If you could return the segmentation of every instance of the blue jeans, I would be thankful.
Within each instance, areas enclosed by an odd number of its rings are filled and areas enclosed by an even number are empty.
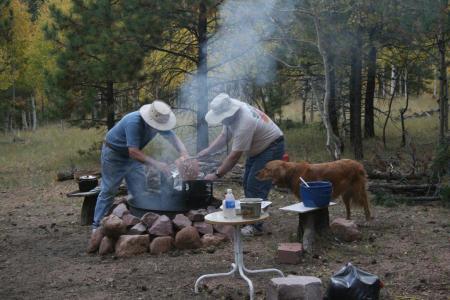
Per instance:
[[[264,168],[267,162],[274,160],[281,160],[284,153],[284,140],[280,140],[276,141],[263,151],[255,156],[250,157],[246,160],[244,177],[243,182],[245,197],[250,198],[261,198],[264,200],[266,200],[272,186],[272,180],[262,181],[258,180],[256,176],[259,171]]]
[[[104,145],[103,146],[101,156],[101,169],[102,175],[101,186],[101,190],[98,196],[95,209],[93,227],[96,228],[100,225],[101,220],[110,209],[114,201],[114,198],[123,179],[125,179],[127,185],[128,191],[135,199],[139,197],[147,197],[148,189],[143,164],[131,158],[119,153]]]

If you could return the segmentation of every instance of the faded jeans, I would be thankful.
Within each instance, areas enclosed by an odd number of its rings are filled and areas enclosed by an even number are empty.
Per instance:
[[[265,150],[258,154],[254,156],[250,157],[246,160],[244,177],[243,182],[245,197],[250,198],[261,198],[264,200],[266,200],[272,186],[272,180],[262,181],[258,180],[256,176],[259,171],[264,168],[267,162],[274,160],[281,160],[284,153],[285,147],[284,140],[277,140],[270,145]],[[262,229],[262,223],[254,224],[258,229]]]
[[[98,196],[94,216],[93,228],[99,227],[102,219],[112,206],[114,198],[123,179],[126,181],[128,191],[134,198],[141,197],[145,197],[148,190],[146,178],[143,164],[131,158],[119,153],[104,145],[103,146],[101,156],[101,174],[102,172],[101,189],[100,193]]]
[[[258,172],[265,167],[266,163],[273,160],[278,160],[282,159],[285,149],[284,140],[277,140],[268,146],[265,150],[258,154],[254,156],[247,158],[245,166],[245,171],[243,179],[243,185],[244,189],[245,197],[250,198],[261,198],[264,200],[266,200],[272,186],[272,180],[261,181],[256,178]]]

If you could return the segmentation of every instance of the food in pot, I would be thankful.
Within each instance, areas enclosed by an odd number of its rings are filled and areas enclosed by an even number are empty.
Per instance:
[[[198,178],[199,172],[199,164],[197,160],[198,159],[190,158],[180,158],[175,161],[175,163],[178,169],[180,176],[183,181],[191,180],[195,180]]]

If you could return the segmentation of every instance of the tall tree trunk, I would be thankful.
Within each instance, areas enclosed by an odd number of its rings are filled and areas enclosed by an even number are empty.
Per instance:
[[[34,132],[37,128],[37,118],[36,105],[35,96],[33,95],[31,96],[31,100],[32,118],[32,129]]]
[[[436,98],[438,94],[437,95],[437,90],[439,78],[438,71],[436,67],[434,70],[433,88],[433,98]]]
[[[392,65],[391,68],[391,78],[390,95],[393,95],[395,91],[395,87],[397,86],[396,81],[399,78],[396,75],[396,69],[394,65]]]
[[[331,81],[336,80],[329,77],[335,71],[331,69],[335,66],[330,65],[330,61],[334,61],[332,59],[323,44],[323,34],[321,30],[320,21],[318,16],[314,16],[314,21],[317,38],[317,46],[320,54],[321,54],[324,67],[325,81],[325,93],[322,106],[318,103],[319,111],[321,112],[322,120],[326,130],[327,136],[326,146],[328,151],[333,159],[336,160],[340,159],[341,153],[341,142],[338,136],[334,132],[333,127],[331,123],[330,108],[330,103],[332,94],[334,93],[334,98],[336,97],[335,82],[333,84],[333,88]],[[334,91],[331,90],[334,88]]]
[[[407,70],[405,70],[405,85],[404,89],[405,97],[405,107],[401,109],[400,110],[401,125],[402,133],[402,139],[401,146],[404,147],[405,147],[406,143],[406,132],[404,119],[404,115],[408,109],[409,103],[409,92],[407,87],[407,83],[408,77]]]
[[[397,81],[398,81],[397,78],[394,78],[393,82],[394,82],[393,90],[393,94],[391,94],[391,96],[388,107],[388,110],[384,124],[382,134],[382,139],[384,148],[386,148],[386,130],[388,121],[389,121],[392,109],[392,105],[394,97],[395,97]]]
[[[307,100],[306,95],[307,95],[305,90],[305,95],[302,100],[302,124],[306,124],[306,104]]]
[[[208,97],[207,74],[207,10],[205,1],[201,1],[199,7],[198,30],[198,63],[197,68],[198,84],[197,113],[197,152],[198,152],[208,147],[209,140],[208,135],[208,125],[206,122],[205,118],[208,108]]]
[[[21,113],[22,124],[22,128],[23,130],[27,130],[28,129],[27,114],[25,110],[22,110]]]
[[[105,97],[107,108],[107,127],[109,131],[114,125],[115,123],[115,111],[114,104],[115,106],[114,95],[114,84],[112,81],[108,81],[107,84],[106,92]]]
[[[363,157],[362,137],[361,122],[361,94],[362,86],[361,82],[362,64],[362,42],[360,30],[358,30],[356,34],[356,42],[353,48],[351,56],[351,91],[350,95],[352,96],[350,99],[350,113],[351,139],[352,141],[355,159],[362,159]]]
[[[374,100],[376,80],[376,68],[377,50],[373,45],[369,52],[368,63],[367,78],[367,82],[365,98],[365,111],[364,136],[367,137],[375,137],[374,122]]]
[[[336,89],[335,62],[335,58],[333,54],[328,54],[326,59],[327,59],[328,68],[329,92],[328,107],[328,111],[330,119],[331,126],[334,134],[339,138],[338,116],[338,112],[336,108]]]
[[[441,0],[441,18],[439,28],[439,32],[437,44],[438,44],[439,56],[439,107],[440,111],[439,116],[439,142],[443,144],[446,140],[446,136],[448,132],[448,80],[447,76],[446,47],[446,34],[445,29],[447,17],[446,11],[448,6],[448,0]]]

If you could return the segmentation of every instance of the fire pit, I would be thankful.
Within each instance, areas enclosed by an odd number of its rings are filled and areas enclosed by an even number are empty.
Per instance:
[[[139,216],[144,214],[149,211],[165,213],[172,213],[185,212],[191,209],[207,208],[212,203],[213,197],[213,181],[203,180],[204,173],[200,172],[199,164],[196,159],[189,158],[182,160],[177,160],[175,165],[171,166],[171,172],[172,176],[168,177],[162,174],[151,174],[151,176],[159,176],[159,182],[152,178],[152,185],[159,184],[159,189],[155,189],[144,191],[133,198],[129,199],[130,210],[132,210],[135,215]]]

